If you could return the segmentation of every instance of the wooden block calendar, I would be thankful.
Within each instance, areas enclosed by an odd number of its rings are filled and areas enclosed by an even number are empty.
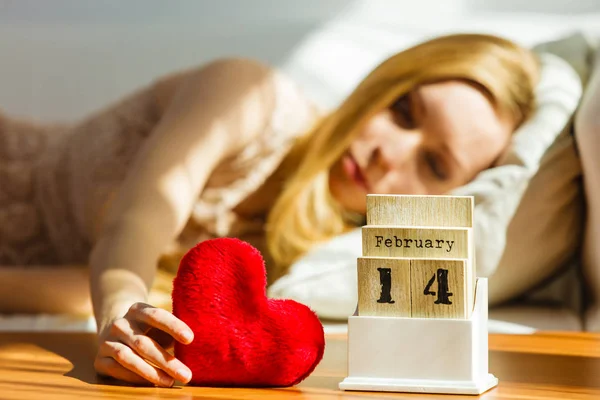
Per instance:
[[[367,195],[367,225],[415,226],[450,227],[473,227],[473,204],[471,196],[420,196],[398,195]]]
[[[339,386],[345,390],[359,390],[438,393],[480,394],[497,384],[497,379],[487,371],[487,279],[476,279],[473,231],[473,198],[468,196],[433,196],[367,195],[367,224],[362,228],[363,246],[362,256],[357,259],[358,305],[356,314],[349,318],[348,337],[348,376]]]
[[[472,240],[471,236],[472,228],[451,228],[376,226],[366,226],[362,228],[363,250],[363,256],[403,257],[412,258],[471,258],[471,248]]]
[[[445,260],[423,259],[421,260],[411,260],[411,316],[425,318],[468,318],[471,314],[472,306],[469,302],[471,289],[466,278],[469,266],[467,260]]]
[[[385,310],[385,305],[376,307],[373,314],[368,300],[370,294],[367,291],[381,284],[381,276],[375,267],[359,273],[359,314],[366,316],[379,316],[383,315],[437,318],[469,318],[472,311],[475,280],[474,250],[472,221],[473,209],[473,201],[471,197],[446,196],[402,196],[368,195],[367,200],[367,225],[362,228],[363,257],[379,257],[383,259],[402,259],[408,262],[410,273],[408,282],[402,281],[397,284],[411,291],[406,296],[411,300],[407,307],[410,313],[392,314]],[[402,309],[399,304],[386,306],[390,309]]]
[[[387,258],[374,258],[362,257],[358,259],[357,271],[358,273],[358,281],[363,283],[359,288],[359,307],[365,315],[382,316],[411,316],[411,304],[410,291],[411,277],[410,260]],[[372,275],[376,275],[375,280]]]

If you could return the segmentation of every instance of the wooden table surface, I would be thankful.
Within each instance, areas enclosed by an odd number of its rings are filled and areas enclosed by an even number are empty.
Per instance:
[[[278,399],[296,398],[303,399],[372,399],[384,397],[399,398],[436,399],[475,398],[471,396],[454,396],[366,392],[344,392],[337,389],[338,383],[345,377],[346,359],[346,335],[328,335],[325,357],[312,376],[296,387],[281,389],[236,389],[185,387],[179,386],[168,389],[144,387],[133,387],[98,378],[91,367],[94,354],[94,335],[77,333],[0,333],[0,399],[123,399]],[[480,397],[487,400],[508,399],[540,400],[545,399],[600,399],[600,335],[588,334],[547,333],[530,335],[490,335],[490,371],[500,379],[500,385]]]

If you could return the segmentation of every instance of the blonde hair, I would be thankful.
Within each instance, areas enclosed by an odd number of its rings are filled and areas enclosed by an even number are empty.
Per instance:
[[[267,225],[267,243],[270,255],[275,264],[269,267],[269,281],[281,276],[294,261],[316,244],[357,226],[357,222],[347,217],[341,207],[331,196],[328,186],[329,169],[348,147],[364,122],[375,113],[389,106],[398,98],[418,85],[439,81],[460,79],[474,84],[485,92],[500,113],[508,113],[519,125],[529,116],[534,107],[534,88],[537,80],[538,68],[537,60],[532,53],[507,40],[489,35],[471,34],[459,34],[435,38],[398,53],[384,61],[371,72],[339,107],[321,120],[315,127],[297,142],[282,166],[288,172],[289,180],[268,216]]]

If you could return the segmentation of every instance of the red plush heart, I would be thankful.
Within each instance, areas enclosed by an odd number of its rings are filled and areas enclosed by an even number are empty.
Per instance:
[[[264,261],[259,251],[246,242],[232,238],[222,238],[202,242],[190,250],[182,259],[173,287],[173,314],[190,326],[196,336],[190,345],[175,344],[175,356],[191,369],[193,376],[190,384],[207,386],[283,387],[297,384],[311,373],[322,358],[324,349],[324,334],[322,325],[314,313],[307,307],[292,300],[279,300],[267,299]]]

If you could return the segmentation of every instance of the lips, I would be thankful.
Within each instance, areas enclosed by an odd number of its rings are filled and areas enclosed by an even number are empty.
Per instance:
[[[369,186],[367,181],[358,164],[355,160],[350,153],[346,153],[342,159],[343,167],[345,173],[349,179],[356,183],[360,187],[369,192]]]

